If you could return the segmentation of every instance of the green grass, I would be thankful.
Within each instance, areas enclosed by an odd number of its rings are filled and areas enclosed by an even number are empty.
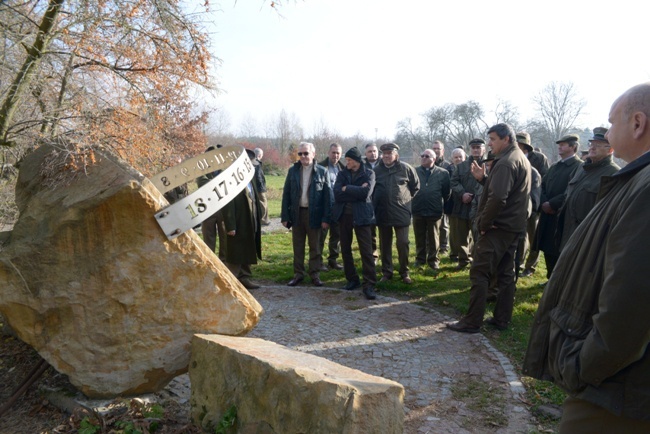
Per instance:
[[[424,306],[432,307],[457,319],[468,310],[470,285],[468,269],[458,271],[448,257],[442,257],[441,270],[437,273],[428,268],[411,268],[412,285],[403,284],[397,277],[390,281],[378,284],[383,295],[411,299]],[[535,311],[542,294],[546,271],[542,254],[535,276],[519,279],[517,289],[511,325],[506,331],[499,331],[485,326],[482,331],[492,344],[508,357],[515,368],[521,373],[521,368]],[[264,235],[262,239],[262,251],[264,260],[254,268],[253,273],[257,279],[284,284],[293,276],[293,257],[290,232],[283,232]],[[543,404],[560,405],[566,396],[560,389],[550,383],[527,378],[523,380],[528,392],[527,401],[535,407]],[[266,177],[273,199],[269,198],[270,208],[279,210],[275,216],[279,215],[283,177]],[[343,271],[329,271],[321,273],[321,278],[327,286],[342,287],[345,283]],[[415,244],[412,230],[410,236],[410,263],[414,262]],[[357,249],[353,244],[353,254],[360,269],[360,261]],[[493,304],[487,304],[486,317],[491,316]],[[397,262],[397,254],[394,247],[393,258]]]
[[[278,176],[266,175],[267,197],[269,209],[269,217],[272,218],[280,217],[281,213],[281,205],[282,193],[284,184],[286,177],[284,176]]]

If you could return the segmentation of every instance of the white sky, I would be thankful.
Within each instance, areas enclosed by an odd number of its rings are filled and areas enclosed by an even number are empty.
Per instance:
[[[578,125],[590,128],[607,123],[609,108],[616,97],[633,85],[650,80],[650,56],[648,50],[647,22],[650,3],[637,0],[596,1],[554,0],[541,1],[469,0],[324,0],[284,1],[278,13],[269,7],[270,0],[223,0],[214,14],[213,53],[223,61],[216,73],[223,93],[209,104],[223,108],[229,114],[232,132],[237,133],[244,117],[253,117],[260,127],[283,109],[299,118],[307,136],[322,118],[329,128],[345,136],[360,134],[373,139],[377,127],[379,137],[393,137],[397,121],[410,116],[417,125],[421,113],[433,106],[477,100],[487,110],[494,108],[499,98],[510,101],[518,107],[522,121],[534,115],[530,99],[551,81],[572,81],[587,103],[586,112]]]

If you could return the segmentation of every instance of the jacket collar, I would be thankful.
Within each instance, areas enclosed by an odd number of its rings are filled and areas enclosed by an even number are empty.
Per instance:
[[[629,175],[633,175],[647,166],[650,162],[650,152],[646,152],[635,160],[631,162],[613,175],[611,177],[616,177]]]

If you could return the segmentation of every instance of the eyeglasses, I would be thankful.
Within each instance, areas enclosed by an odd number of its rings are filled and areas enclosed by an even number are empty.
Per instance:
[[[421,158],[432,158],[432,156],[425,154],[420,155]]]
[[[608,148],[612,146],[608,144],[599,144],[595,142],[589,142],[588,147],[591,148]]]
[[[304,156],[308,156],[309,154],[309,152],[298,152],[297,155],[301,157]]]

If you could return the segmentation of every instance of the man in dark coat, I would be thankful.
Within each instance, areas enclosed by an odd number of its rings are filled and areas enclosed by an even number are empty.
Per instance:
[[[475,196],[478,183],[471,172],[471,167],[473,162],[481,165],[485,150],[485,141],[480,138],[476,138],[469,141],[470,151],[470,156],[464,161],[456,166],[451,177],[451,187],[453,199],[453,208],[450,218],[450,239],[452,251],[458,254],[459,263],[456,269],[463,269],[470,265],[472,258],[471,254],[473,241],[471,236],[472,230],[472,222],[470,216],[472,206],[472,202]]]
[[[363,292],[367,299],[375,299],[376,270],[373,256],[371,234],[371,226],[375,221],[372,200],[372,194],[375,184],[375,172],[362,162],[361,154],[357,148],[353,147],[345,153],[346,168],[339,172],[334,188],[335,201],[332,213],[332,220],[338,222],[340,226],[341,251],[344,263],[344,269],[347,281],[344,289],[352,290],[361,286],[352,255],[352,238],[353,230],[356,236],[362,263],[363,287]]]
[[[327,271],[327,269],[340,270],[344,268],[337,262],[339,254],[340,246],[340,232],[337,222],[331,222],[329,229],[323,229],[321,239],[321,252],[324,252],[325,240],[329,233],[329,240],[328,244],[329,254],[327,260],[327,267],[323,267],[322,271]],[[338,173],[346,167],[340,160],[342,155],[342,147],[337,143],[332,143],[329,148],[328,157],[319,163],[322,166],[327,170],[330,187],[333,189]]]
[[[298,149],[299,160],[289,169],[283,189],[281,217],[281,222],[284,227],[292,229],[292,240],[294,256],[294,277],[288,282],[288,286],[296,286],[304,280],[305,274],[305,242],[308,241],[309,249],[309,267],[308,272],[314,286],[324,286],[319,276],[322,265],[322,253],[320,249],[320,239],[323,229],[328,228],[331,220],[331,208],[333,201],[333,196],[326,169],[314,162],[315,149],[313,143],[301,142]]]
[[[448,171],[450,177],[453,172],[454,166],[451,162],[446,160],[444,156],[445,150],[445,146],[443,142],[439,140],[435,140],[432,145],[432,149],[435,155],[435,166],[442,168]],[[449,250],[449,218],[446,211],[441,217],[439,233],[439,254],[446,254]]]
[[[565,201],[568,184],[582,162],[576,154],[579,147],[579,136],[575,134],[569,134],[557,141],[559,154],[561,159],[550,167],[546,175],[542,179],[541,211],[535,245],[532,247],[544,252],[547,270],[547,277],[551,276],[559,255],[559,245],[555,236],[558,220],[558,214]]]
[[[458,322],[447,324],[448,329],[466,333],[478,333],[483,322],[491,277],[496,274],[498,289],[493,317],[486,322],[502,330],[506,328],[511,320],[514,301],[515,283],[514,261],[518,241],[526,226],[526,220],[530,211],[530,199],[531,177],[530,164],[516,144],[515,134],[511,126],[504,124],[496,124],[488,130],[489,144],[495,157],[488,177],[485,167],[480,166],[475,161],[472,167],[473,172],[482,171],[486,177],[479,203],[476,219],[476,224],[479,234],[470,271],[471,289],[468,313]]]
[[[215,252],[217,237],[219,241],[218,258],[225,263],[226,239],[226,234],[223,219],[223,209],[220,209],[201,223],[201,231],[203,240],[210,249],[211,251]],[[203,186],[216,177],[221,171],[215,171],[197,178],[196,182],[199,188]],[[209,146],[205,151],[207,152],[214,150],[216,146]],[[221,148],[222,144],[217,144],[216,148]]]
[[[570,181],[568,185],[565,202],[560,212],[558,228],[556,235],[561,241],[560,246],[560,251],[578,226],[586,217],[595,204],[597,199],[602,177],[612,175],[621,169],[612,159],[613,150],[606,138],[607,128],[600,127],[593,130],[593,138],[589,140],[589,149],[587,158]]]
[[[268,213],[268,205],[266,180],[262,165],[262,160],[265,152],[260,148],[254,149],[255,154],[255,158],[252,162],[255,168],[255,177],[258,195],[262,211],[261,225],[266,226],[270,224]]]
[[[531,276],[535,272],[539,259],[539,251],[532,248],[534,242],[540,215],[539,204],[533,208],[527,222],[526,239],[523,246],[523,250],[519,254],[522,260],[519,264],[523,267],[522,276]],[[528,159],[532,167],[540,176],[540,182],[546,174],[549,168],[549,163],[547,158],[543,153],[535,151],[533,147],[530,135],[526,132],[519,132],[516,136],[519,147]],[[525,258],[525,265],[523,261]]]
[[[223,219],[227,236],[226,243],[225,264],[246,289],[256,289],[260,286],[251,281],[252,274],[251,264],[257,264],[257,258],[261,259],[261,225],[262,209],[259,202],[256,183],[254,178],[244,190],[240,193],[223,208]],[[252,162],[255,158],[254,151],[246,150]]]
[[[557,266],[545,288],[534,321],[523,366],[523,374],[542,380],[552,381],[570,395],[565,401],[559,428],[560,434],[606,433],[650,433],[650,316],[647,309],[650,304],[650,282],[643,273],[650,257],[650,147],[650,82],[633,87],[614,102],[609,115],[610,128],[605,137],[611,144],[615,156],[627,162],[626,166],[612,176],[602,178],[599,200],[562,249]]]
[[[450,194],[450,178],[448,170],[434,164],[435,152],[429,148],[421,153],[421,165],[415,169],[419,179],[420,189],[413,199],[412,207],[413,219],[413,225],[416,247],[416,256],[415,263],[418,267],[427,264],[434,270],[439,270],[439,261],[438,253],[440,242],[440,234],[441,220],[444,213],[444,204]]]
[[[374,170],[374,169],[380,161],[378,155],[378,146],[373,142],[369,142],[364,147],[365,156],[363,159],[363,163],[371,169]],[[371,227],[372,245],[374,262],[376,266],[379,257],[377,243],[377,228],[375,224],[372,224]]]
[[[403,281],[408,284],[412,283],[409,273],[409,228],[411,221],[411,205],[412,199],[419,190],[419,180],[414,168],[399,160],[399,146],[393,143],[381,144],[382,160],[375,168],[376,182],[373,198],[373,203],[380,239],[383,281],[392,279],[394,269],[392,259],[393,230],[395,233],[399,264],[399,273]]]

